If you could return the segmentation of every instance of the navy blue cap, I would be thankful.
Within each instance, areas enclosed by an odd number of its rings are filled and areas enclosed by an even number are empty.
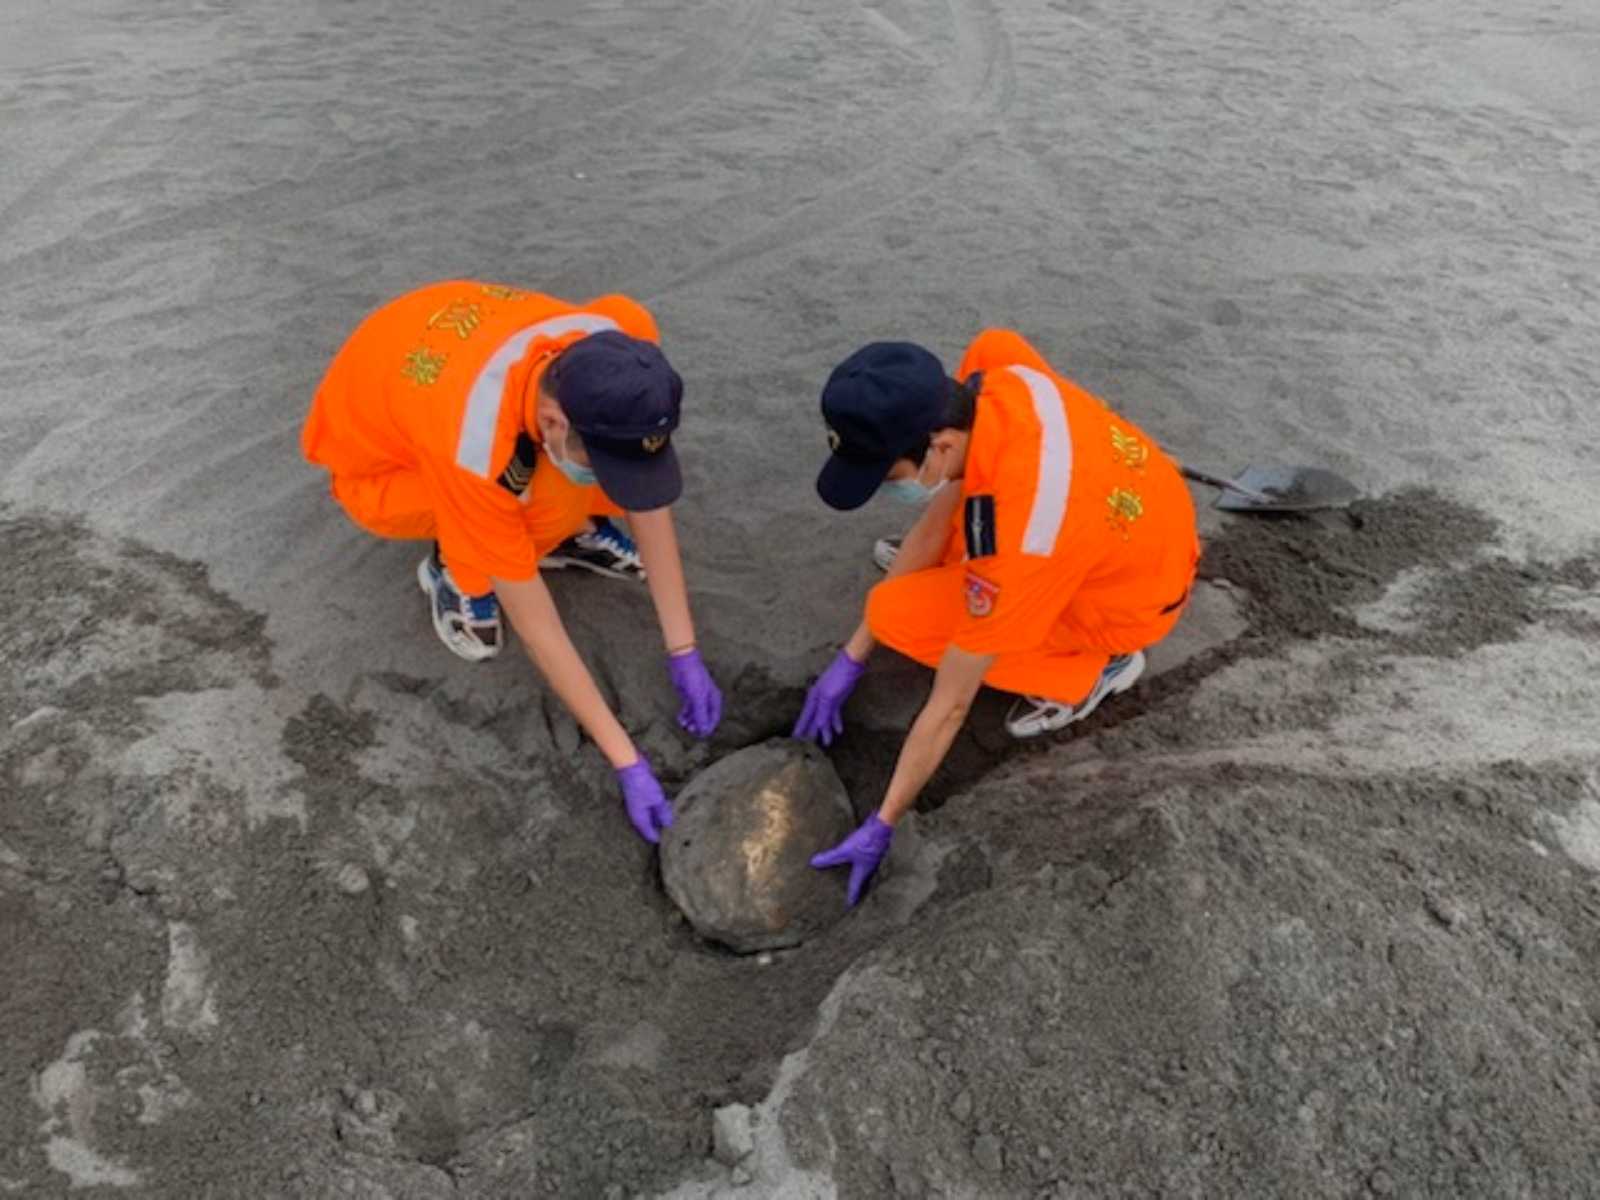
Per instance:
[[[947,403],[952,385],[939,359],[924,347],[904,342],[876,342],[862,347],[834,368],[822,392],[821,405],[832,454],[818,475],[817,491],[826,504],[843,511],[858,508],[876,492],[897,460],[904,458],[920,459]]]
[[[560,354],[549,369],[549,384],[572,428],[580,434],[601,488],[611,500],[628,511],[648,511],[672,504],[682,493],[681,470],[670,439],[680,420],[682,381],[657,345],[617,331],[602,331],[580,339]]]

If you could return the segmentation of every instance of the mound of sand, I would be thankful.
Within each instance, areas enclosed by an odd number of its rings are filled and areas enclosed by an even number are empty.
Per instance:
[[[1010,826],[1013,859],[986,890],[953,903],[853,968],[833,992],[785,1099],[763,1115],[797,1167],[837,1181],[842,1195],[1091,1197],[1113,1194],[1480,1195],[1581,1194],[1600,1160],[1600,879],[1563,858],[1548,821],[1600,800],[1593,777],[1508,766],[1464,778],[1424,771],[1342,782],[1285,771],[1180,773],[1161,778],[1087,778],[1063,792],[1036,773],[1004,772],[961,801],[964,830]]]

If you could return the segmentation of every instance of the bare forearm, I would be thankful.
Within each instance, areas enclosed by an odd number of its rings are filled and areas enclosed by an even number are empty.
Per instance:
[[[914,722],[904,742],[879,813],[882,820],[892,826],[909,810],[947,754],[965,719],[967,708],[942,706],[936,709],[930,700]]]
[[[693,646],[696,639],[680,552],[670,509],[665,508],[649,512],[630,514],[628,520],[645,568],[647,584],[657,613],[665,646],[669,653]]]
[[[847,641],[844,647],[846,653],[858,663],[864,663],[875,647],[876,642],[864,618],[855,631]]]
[[[953,512],[960,499],[959,489],[952,486],[944,489],[933,499],[904,537],[900,550],[886,574],[890,578],[926,569],[938,563],[950,534],[950,523]]]
[[[984,676],[994,661],[993,656],[970,654],[952,645],[941,660],[929,698],[908,732],[879,813],[882,820],[892,825],[911,808],[920,793],[946,756],[970,709]]]

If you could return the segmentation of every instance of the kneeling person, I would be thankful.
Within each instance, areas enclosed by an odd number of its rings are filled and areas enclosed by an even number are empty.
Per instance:
[[[930,697],[908,733],[880,809],[844,843],[814,860],[814,866],[851,865],[851,904],[888,850],[893,825],[911,806],[951,745],[981,684],[1019,694],[1006,726],[1019,739],[1053,731],[1088,716],[1106,696],[1130,689],[1145,668],[1142,651],[1172,630],[1187,599],[1199,553],[1192,501],[1175,464],[1139,429],[1053,370],[1022,336],[991,329],[972,342],[953,381],[932,353],[911,343],[873,343],[836,367],[823,392],[822,408],[833,452],[816,483],[823,500],[840,511],[857,508],[880,490],[926,506],[868,598],[864,620],[809,692],[794,736],[827,742],[843,729],[842,709],[877,642],[937,669]]]
[[[681,474],[669,439],[679,420],[682,383],[658,347],[656,325],[646,310],[625,296],[608,296],[580,305],[496,284],[452,280],[426,287],[391,302],[367,318],[339,351],[317,391],[301,440],[306,458],[330,470],[332,493],[358,525],[382,537],[434,540],[416,571],[436,632],[451,652],[474,662],[496,656],[504,642],[502,609],[546,680],[615,768],[633,825],[651,843],[671,821],[671,808],[649,766],[604,700],[573,645],[537,569],[542,557],[582,537],[621,535],[606,518],[627,516],[660,624],[685,730],[708,737],[720,722],[722,697],[698,653],[670,506],[681,493]]]

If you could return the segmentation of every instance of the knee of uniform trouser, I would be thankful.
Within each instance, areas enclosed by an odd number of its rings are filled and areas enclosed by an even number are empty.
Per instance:
[[[358,526],[380,537],[408,540],[434,538],[436,531],[436,521],[419,478],[409,473],[396,472],[386,476],[372,477],[333,475],[329,490]]]
[[[627,511],[613,501],[602,491],[596,488],[595,493],[590,503],[590,516],[600,516],[616,518],[624,518],[628,515]]]
[[[954,632],[954,616],[941,603],[934,571],[922,571],[883,580],[869,591],[866,606],[866,619],[869,629],[877,640],[913,657],[938,657]]]
[[[905,606],[902,595],[904,587],[897,587],[905,577],[881,581],[869,590],[866,605],[865,616],[870,632],[880,640],[886,640],[904,624],[903,617]]]
[[[999,655],[985,675],[983,683],[993,689],[1015,694],[1032,695],[1067,704],[1077,704],[1086,697],[1111,657],[1109,653],[1094,648],[1058,654],[1043,650]]]
[[[460,591],[469,596],[483,596],[494,590],[494,583],[490,576],[478,568],[456,564],[452,565],[447,555],[440,554],[449,573],[450,579]]]
[[[568,517],[565,521],[552,521],[546,518],[528,526],[529,541],[536,559],[543,559],[569,539],[584,531],[591,521],[590,515]]]

